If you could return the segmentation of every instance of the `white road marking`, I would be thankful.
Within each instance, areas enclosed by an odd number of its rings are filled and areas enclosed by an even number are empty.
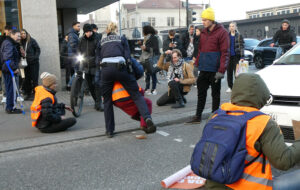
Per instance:
[[[162,131],[156,131],[156,133],[161,134],[159,135],[166,136],[164,137],[171,135],[169,133]]]
[[[174,141],[181,142],[182,142],[184,141],[180,138],[176,138],[178,139],[174,139]]]
[[[195,148],[195,145],[191,144],[190,147],[191,148]]]

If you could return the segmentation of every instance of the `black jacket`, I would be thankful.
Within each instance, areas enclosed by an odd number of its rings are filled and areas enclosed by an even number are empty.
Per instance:
[[[99,42],[101,42],[102,36],[102,34],[100,33],[94,32],[93,35],[94,33],[95,37],[98,41]]]
[[[78,32],[72,28],[72,30],[71,28],[68,34],[68,55],[71,56],[76,56],[74,55],[78,52],[77,51],[79,40],[79,32]]]
[[[296,34],[290,29],[290,25],[287,30],[283,31],[281,26],[281,29],[276,32],[273,38],[273,42],[276,43],[278,42],[279,45],[283,45],[290,44],[293,42],[297,42],[296,38]]]
[[[195,35],[193,43],[194,46],[194,50],[193,57],[197,58],[198,54],[198,50],[199,46],[198,48],[200,40],[200,36],[197,36]]]
[[[95,68],[96,66],[96,52],[98,47],[99,49],[99,43],[98,39],[95,38],[95,34],[94,34],[89,38],[88,39],[85,35],[79,39],[78,49],[78,53],[82,55],[83,55],[85,63],[88,65],[85,65],[89,68]]]
[[[156,55],[160,55],[159,46],[158,39],[155,35],[151,35],[149,39],[146,42],[145,47],[146,45],[146,50],[144,51],[150,52],[150,48],[154,49],[153,50],[153,54]]]
[[[2,71],[5,73],[9,73],[9,71],[5,63],[6,61],[10,60],[10,68],[14,71],[19,68],[20,56],[20,52],[18,51],[19,45],[20,44],[16,42],[10,37],[6,37],[6,41],[5,39],[2,44],[0,49],[0,53],[1,59],[0,59],[3,64],[2,65]]]
[[[37,64],[39,63],[39,59],[40,53],[41,53],[40,48],[38,44],[35,39],[31,37],[30,40],[27,45],[26,55],[26,59],[28,64]],[[25,50],[26,43],[26,39],[21,41],[21,44],[24,50]]]
[[[244,43],[243,36],[236,31],[235,34],[235,47],[234,47],[236,55],[242,57],[240,58],[244,58]],[[231,37],[231,33],[229,31],[229,40],[231,40],[230,35]],[[229,43],[231,46],[231,41]],[[229,49],[230,51],[230,48]]]
[[[169,45],[170,43],[174,43],[178,46],[174,49],[179,49],[182,53],[182,44],[180,40],[176,35],[175,38],[171,39],[168,37],[165,41],[164,39],[163,46],[163,52],[167,51],[168,50],[173,50],[173,48],[170,48]]]
[[[187,57],[187,49],[189,45],[190,41],[190,36],[189,32],[186,32],[182,37],[182,55],[183,57]],[[194,33],[193,37],[195,40],[195,36],[196,36]],[[195,46],[194,47],[195,49]]]
[[[52,100],[49,98],[47,98],[41,101],[41,114],[37,122],[37,128],[41,129],[49,127],[51,124],[55,123],[59,123],[61,120],[61,116],[64,115],[65,115],[65,104],[61,103],[57,103],[57,99],[55,96],[55,94],[56,92],[48,88],[44,87],[45,89],[54,95],[54,104],[52,104]]]

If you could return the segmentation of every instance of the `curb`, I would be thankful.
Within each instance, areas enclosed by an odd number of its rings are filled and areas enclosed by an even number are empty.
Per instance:
[[[75,131],[70,133],[54,134],[49,134],[48,136],[26,139],[25,139],[14,141],[10,141],[1,143],[0,148],[0,153],[4,153],[34,148],[52,145],[65,143],[67,142],[78,141],[92,138],[105,137],[105,129],[103,128],[98,128],[96,129],[91,129],[87,130]],[[190,115],[186,116],[185,114],[185,116],[171,120],[159,122],[155,125],[158,127],[163,127],[171,125],[183,123],[187,121],[193,117]],[[119,134],[131,132],[140,130],[140,128],[132,128],[130,129],[121,130],[117,132],[115,134]],[[211,113],[205,112],[207,113],[203,113],[202,118],[204,120],[208,118],[210,114]],[[127,124],[123,124],[124,128],[129,125]],[[122,126],[119,127],[122,128]],[[94,135],[97,134],[99,135]]]

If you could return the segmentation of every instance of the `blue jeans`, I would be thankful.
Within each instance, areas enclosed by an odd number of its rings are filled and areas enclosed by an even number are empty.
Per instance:
[[[151,89],[150,88],[150,76],[152,79],[152,90],[155,90],[156,89],[157,79],[156,73],[159,71],[156,66],[159,58],[159,55],[155,55],[157,56],[153,56],[151,60],[151,61],[153,64],[154,69],[152,74],[148,73],[146,73],[146,78],[145,83],[146,81],[146,86],[145,90]]]
[[[273,190],[299,190],[300,188],[300,170],[296,170],[282,175],[278,177],[274,178],[273,185]]]

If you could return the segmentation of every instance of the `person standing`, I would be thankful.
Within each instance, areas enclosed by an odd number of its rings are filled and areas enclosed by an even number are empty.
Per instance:
[[[66,35],[62,43],[61,50],[60,54],[61,54],[63,62],[65,68],[66,80],[66,90],[69,91],[71,90],[71,86],[69,84],[70,79],[74,73],[74,70],[72,68],[72,64],[70,60],[69,61],[68,52],[68,35]]]
[[[141,47],[142,50],[147,52],[149,53],[153,52],[152,57],[150,57],[148,61],[149,63],[147,64],[151,64],[154,66],[149,66],[153,68],[151,71],[146,70],[146,86],[145,91],[147,95],[156,95],[157,93],[156,88],[157,82],[157,78],[155,69],[155,65],[157,64],[158,59],[160,55],[159,48],[158,40],[156,36],[155,35],[155,31],[153,27],[148,25],[143,27],[144,42],[142,46]],[[150,78],[152,78],[152,88],[150,92],[150,89]]]
[[[244,61],[244,41],[242,35],[238,32],[237,28],[237,24],[235,22],[231,22],[229,26],[229,30],[230,48],[230,58],[229,63],[227,67],[227,77],[228,87],[229,87],[226,92],[229,93],[231,92],[233,85],[233,76],[235,76],[236,66],[239,62],[240,61]]]
[[[39,46],[35,39],[31,37],[31,36],[25,29],[21,29],[21,45],[24,50],[27,63],[27,65],[24,70],[25,72],[25,81],[23,87],[25,95],[24,100],[33,100],[34,92],[35,87],[38,86],[39,68],[39,58],[41,51]]]
[[[115,81],[119,81],[125,89],[130,95],[132,99],[138,108],[140,114],[144,119],[147,125],[146,129],[147,133],[153,133],[156,131],[156,127],[153,122],[145,101],[145,100],[139,91],[139,88],[134,75],[132,73],[130,57],[130,51],[128,43],[126,38],[122,36],[116,34],[117,27],[115,23],[109,23],[106,30],[107,36],[101,40],[101,44],[99,53],[98,57],[98,61],[101,67],[101,86],[103,91],[104,103],[104,110],[106,130],[106,134],[108,138],[112,138],[114,135],[115,126],[114,119],[113,105],[112,96],[112,92]]]
[[[194,25],[190,25],[188,30],[182,38],[183,50],[182,54],[185,61],[189,61],[192,60],[195,47],[194,46],[195,33],[195,29]]]
[[[1,85],[0,83],[1,87],[0,85],[2,92],[2,98],[1,103],[5,103],[6,101],[6,97],[5,82],[4,77],[2,71],[3,60],[1,60],[1,51],[0,54],[0,65],[1,79],[0,77],[1,81]],[[0,49],[1,47],[1,46],[5,39],[9,36],[10,36],[11,30],[12,32],[12,27],[10,26],[5,26],[3,36],[0,37]]]
[[[75,65],[77,61],[76,58],[77,51],[78,47],[79,39],[80,26],[80,22],[76,22],[78,21],[72,23],[72,27],[69,32],[68,35],[68,54],[69,60],[71,63],[73,71],[75,69]],[[71,84],[72,79],[71,78],[69,85],[70,86],[71,86],[70,82]]]
[[[282,21],[282,24],[280,28],[275,34],[273,37],[273,43],[270,44],[271,47],[274,47],[275,43],[282,47],[283,53],[284,53],[290,49],[293,46],[297,43],[296,35],[294,31],[292,31],[290,25],[290,21],[286,19]],[[276,59],[277,58],[281,55],[276,55]]]
[[[96,101],[97,99],[95,91],[95,82],[94,84],[96,69],[96,56],[97,48],[99,48],[100,42],[95,38],[95,34],[93,33],[92,28],[90,24],[85,24],[83,27],[84,35],[79,39],[78,50],[78,54],[82,55],[84,59],[83,61],[84,67],[84,69],[86,69],[85,77],[87,81],[89,90],[93,99],[94,99],[95,103],[95,110],[97,107]]]
[[[212,8],[208,8],[201,13],[202,21],[204,28],[201,33],[198,54],[196,61],[199,65],[198,68],[200,72],[197,81],[198,97],[196,114],[191,120],[187,122],[188,124],[199,123],[201,122],[201,117],[206,103],[207,91],[210,85],[212,92],[212,112],[216,111],[220,105],[220,100],[221,80],[224,76],[228,62],[229,56],[229,38],[228,33],[223,26],[215,21],[215,16],[214,12]]]
[[[182,44],[180,40],[176,35],[176,31],[174,30],[169,30],[168,33],[168,38],[163,41],[163,52],[166,52],[168,50],[179,49],[181,52],[182,48]]]
[[[16,108],[16,88],[13,83],[13,79],[10,71],[11,69],[16,78],[17,77],[18,77],[19,70],[20,54],[18,50],[20,41],[20,31],[18,30],[12,30],[10,36],[7,36],[7,37],[3,42],[1,46],[0,53],[1,51],[1,60],[3,61],[2,70],[5,81],[6,95],[6,113],[11,114],[21,114],[22,112],[21,110]]]
[[[100,42],[102,38],[102,33],[98,33],[98,28],[96,24],[91,24],[92,30],[94,34],[96,39]]]

